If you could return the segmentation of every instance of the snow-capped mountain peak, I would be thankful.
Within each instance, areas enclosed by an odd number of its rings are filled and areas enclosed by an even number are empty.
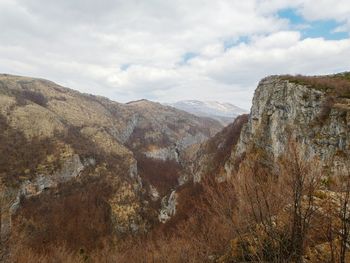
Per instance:
[[[173,103],[165,104],[188,112],[201,117],[207,117],[215,119],[226,125],[232,122],[238,115],[243,114],[248,112],[248,111],[240,108],[230,103],[225,102],[225,103],[214,101],[208,101],[188,100],[184,100]]]

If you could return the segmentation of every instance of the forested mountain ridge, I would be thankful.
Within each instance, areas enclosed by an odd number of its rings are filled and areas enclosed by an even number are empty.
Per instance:
[[[183,151],[190,145],[199,143],[212,136],[222,128],[220,123],[210,119],[200,118],[176,109],[145,100],[124,104],[115,102],[105,98],[81,93],[60,86],[50,81],[2,74],[0,78],[0,140],[1,211],[1,233],[3,244],[8,245],[9,238],[20,235],[20,240],[30,246],[39,247],[43,243],[67,242],[70,246],[95,248],[102,239],[115,233],[119,235],[125,233],[143,233],[159,222],[161,199],[169,195],[178,185],[185,172],[181,163]],[[163,210],[163,217],[167,218],[167,214]]]

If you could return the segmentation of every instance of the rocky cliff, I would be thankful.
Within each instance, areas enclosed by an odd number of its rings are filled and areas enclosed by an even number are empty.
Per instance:
[[[249,121],[244,129],[236,150],[236,154],[241,155],[248,146],[249,141],[253,141],[258,147],[266,150],[273,158],[277,158],[285,151],[288,137],[295,139],[302,146],[305,157],[308,158],[315,155],[321,158],[323,165],[329,167],[330,171],[337,169],[345,169],[344,164],[349,161],[350,139],[350,99],[349,94],[336,94],[337,87],[332,87],[332,83],[325,89],[318,87],[317,84],[297,83],[295,79],[286,77],[270,77],[261,81],[255,93]],[[342,79],[341,75],[333,79],[337,78]]]
[[[261,80],[255,92],[250,114],[240,116],[230,125],[195,149],[189,148],[189,166],[193,181],[203,185],[203,191],[193,204],[206,212],[194,224],[207,225],[206,229],[210,228],[225,229],[221,235],[227,238],[226,242],[230,247],[223,257],[218,257],[216,262],[278,262],[282,259],[292,263],[297,255],[304,262],[332,262],[340,255],[339,239],[346,243],[349,236],[341,234],[349,227],[349,207],[348,203],[350,160],[350,73],[335,74],[337,75],[308,77],[300,76],[271,76]],[[298,234],[295,226],[303,220],[307,223]],[[350,255],[345,246],[343,256],[348,262]],[[180,191],[178,199],[189,199],[189,195],[183,195]],[[185,214],[196,214],[189,207]],[[217,225],[211,222],[212,218],[221,222]],[[217,233],[213,233],[210,239],[215,239]],[[294,244],[299,244],[300,249],[296,249]],[[182,213],[179,206],[176,213]],[[213,254],[220,249],[213,248]],[[298,241],[296,236],[304,239]]]
[[[350,74],[342,73],[337,75],[313,77],[272,76],[261,80],[255,92],[249,118],[245,120],[246,124],[237,124],[241,129],[238,140],[231,142],[229,157],[225,162],[221,162],[216,172],[224,176],[230,176],[238,170],[237,164],[249,153],[253,151],[261,153],[267,161],[271,164],[284,154],[290,141],[296,141],[304,156],[305,160],[313,158],[320,158],[324,169],[330,175],[348,170],[350,151]],[[221,152],[220,147],[225,144],[228,137],[224,136],[219,140],[220,133],[202,146],[201,154],[197,154],[197,164],[210,152],[208,145],[216,148],[216,152]],[[203,173],[203,165],[198,169],[193,169],[194,177],[200,177]],[[208,161],[212,167],[219,163],[212,158]]]

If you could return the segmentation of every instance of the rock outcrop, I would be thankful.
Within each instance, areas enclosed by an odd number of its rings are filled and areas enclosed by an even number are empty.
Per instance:
[[[159,221],[163,223],[167,222],[170,218],[176,214],[177,196],[177,194],[175,190],[171,192],[171,193],[168,198],[167,196],[163,197],[161,204],[161,207],[159,215]]]
[[[300,81],[297,77],[283,76],[273,76],[263,79],[259,84],[255,92],[249,117],[243,125],[239,125],[239,139],[231,142],[229,157],[224,162],[220,159],[220,164],[214,172],[223,176],[230,176],[237,171],[239,162],[244,158],[247,153],[254,151],[259,151],[272,163],[285,153],[291,140],[295,141],[305,159],[319,158],[325,170],[331,175],[348,169],[350,150],[350,95],[344,91],[338,91],[337,82],[346,83],[349,73],[323,77],[300,77],[304,81]],[[228,136],[219,134],[207,142],[197,154],[196,163],[203,163],[204,158],[212,167],[219,162],[214,160],[220,151],[220,147]],[[204,171],[209,169],[208,165],[199,165],[193,171],[195,178],[200,178]],[[324,84],[326,78],[331,80]]]

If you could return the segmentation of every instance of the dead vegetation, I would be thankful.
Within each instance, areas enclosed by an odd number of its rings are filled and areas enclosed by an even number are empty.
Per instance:
[[[197,159],[194,160],[195,170],[200,170],[204,176],[209,177],[213,176],[218,177],[225,173],[224,168],[225,163],[231,156],[231,152],[233,148],[237,143],[239,139],[243,126],[248,122],[249,115],[245,114],[237,117],[234,122],[226,127],[220,132],[203,144],[197,153]],[[240,160],[238,160],[234,165],[237,170]]]
[[[101,247],[97,249],[72,249],[73,245],[65,246],[42,254],[36,254],[35,250],[25,249],[24,254],[40,262],[243,262],[347,262],[349,258],[348,246],[349,216],[349,175],[344,175],[332,183],[332,191],[325,188],[323,174],[316,159],[310,162],[303,161],[296,145],[292,143],[285,157],[280,159],[278,172],[273,172],[250,156],[242,162],[240,171],[234,179],[220,183],[207,177],[201,184],[188,185],[178,190],[179,198],[178,212],[171,220],[145,235],[136,237],[129,236],[117,241],[101,242]],[[54,254],[58,261],[49,261]],[[66,257],[68,261],[59,260]],[[43,256],[40,261],[38,255]]]
[[[101,247],[100,243],[103,238],[110,235],[113,231],[111,226],[110,215],[110,208],[107,200],[111,194],[112,188],[104,180],[88,178],[84,182],[78,183],[67,183],[54,190],[50,190],[40,195],[28,199],[24,199],[20,202],[22,207],[13,219],[14,229],[12,239],[15,242],[22,241],[24,245],[29,247],[39,252],[45,252],[46,245],[48,245],[64,242],[73,250],[77,250],[81,248],[90,250],[97,247]],[[56,196],[54,192],[57,192]]]
[[[325,92],[329,96],[340,98],[350,98],[350,73],[343,73],[339,74],[326,76],[303,76],[299,75],[295,76],[285,75],[287,76],[282,76],[282,78],[294,83],[307,86]]]
[[[347,73],[342,73],[333,75],[319,76],[303,76],[299,75],[295,76],[287,75],[280,77],[283,79],[296,84],[303,85],[307,87],[321,91],[325,94],[325,98],[321,106],[321,110],[316,120],[315,119],[316,123],[323,125],[327,120],[332,110],[336,107],[340,110],[349,110],[350,88],[350,73],[346,72]]]
[[[7,185],[14,185],[24,179],[30,179],[34,174],[39,164],[45,163],[48,156],[56,156],[60,153],[54,140],[47,138],[42,139],[42,138],[35,137],[30,140],[26,138],[22,132],[12,128],[9,126],[5,117],[0,114],[0,176]],[[51,164],[53,171],[59,167],[59,162],[54,162]]]
[[[99,178],[87,176],[80,182],[66,183],[39,196],[22,200],[23,207],[13,219],[14,227],[10,257],[10,262],[237,262],[245,261],[258,262],[301,262],[306,259],[310,262],[346,262],[349,256],[348,249],[350,180],[348,175],[344,175],[326,185],[317,161],[303,161],[299,153],[296,143],[291,143],[289,148],[276,165],[277,169],[271,169],[265,162],[259,151],[248,153],[237,165],[239,172],[226,181],[220,183],[215,180],[213,174],[207,174],[200,184],[188,184],[177,189],[178,203],[176,215],[164,225],[154,225],[150,232],[141,235],[116,237],[111,223],[111,208],[108,202],[116,188],[112,187],[108,179],[109,173],[101,173]],[[69,145],[83,158],[93,157],[98,165],[108,166],[104,171],[122,171],[119,157],[105,153],[81,134],[79,127],[71,127],[65,132],[54,136]],[[179,167],[174,161],[162,162],[139,155],[138,159],[139,171],[145,182],[154,185],[164,194],[177,184]],[[214,153],[220,148],[212,164],[214,174],[222,164],[221,159],[227,160],[232,146],[236,144],[243,125],[247,120],[247,116],[243,116],[208,143],[207,147]],[[7,126],[6,118],[0,118],[2,131],[0,135],[6,135],[6,143],[1,144],[1,150],[15,156],[8,159],[13,162],[18,153],[12,153],[10,148],[17,149],[28,149],[27,144],[33,145]],[[37,150],[44,146],[41,141],[26,158],[18,158],[22,162],[31,160],[33,167],[48,153]],[[28,167],[29,163],[17,163],[15,168]],[[1,169],[8,167],[3,157]],[[17,140],[8,140],[13,136]],[[20,148],[16,143],[22,143]],[[86,170],[87,175],[92,171]]]
[[[164,225],[156,226],[147,234],[136,236],[124,236],[117,239],[113,233],[109,200],[114,190],[107,178],[110,174],[102,172],[99,178],[87,177],[82,181],[64,184],[41,195],[22,201],[23,209],[13,218],[15,227],[9,262],[199,262],[304,262],[349,262],[349,227],[350,174],[342,174],[327,184],[317,161],[305,162],[299,155],[297,146],[293,143],[276,165],[276,170],[270,169],[256,153],[249,153],[243,160],[238,160],[236,165],[239,172],[226,181],[220,183],[214,180],[217,171],[230,154],[231,147],[237,142],[242,126],[247,121],[247,117],[242,117],[242,121],[224,130],[221,138],[208,144],[210,151],[216,154],[210,171],[200,184],[189,184],[178,189],[178,205],[176,215]],[[20,133],[9,128],[5,118],[0,118],[0,155],[0,175],[24,176],[35,168],[55,148],[51,141],[37,140],[28,141]],[[69,145],[83,158],[93,157],[98,164],[108,166],[102,171],[113,171],[114,175],[124,170],[120,168],[122,160],[117,156],[106,154],[81,134],[79,127],[70,127],[66,133],[55,136]],[[140,172],[145,181],[156,186],[164,193],[168,191],[176,184],[178,176],[177,164],[170,162],[160,162],[143,157],[138,157]],[[329,92],[330,96],[346,97],[348,87],[342,81],[316,80],[312,79],[309,83]],[[333,104],[331,100],[325,109],[324,116],[328,115]],[[144,130],[136,130],[135,137],[144,136]],[[167,145],[167,140],[161,143]]]
[[[205,152],[208,153],[213,153],[214,157],[212,158],[212,162],[210,165],[210,173],[217,172],[220,167],[223,167],[224,163],[227,161],[230,156],[233,146],[236,145],[238,140],[240,136],[243,125],[247,123],[249,115],[245,114],[237,117],[234,122],[226,127],[219,133],[207,142],[205,146],[206,147]]]
[[[141,153],[136,155],[136,157],[138,164],[139,173],[143,180],[147,183],[153,185],[157,189],[161,196],[163,196],[166,194],[178,184],[178,180],[182,168],[179,163],[174,160],[164,160],[166,161],[150,158]]]

